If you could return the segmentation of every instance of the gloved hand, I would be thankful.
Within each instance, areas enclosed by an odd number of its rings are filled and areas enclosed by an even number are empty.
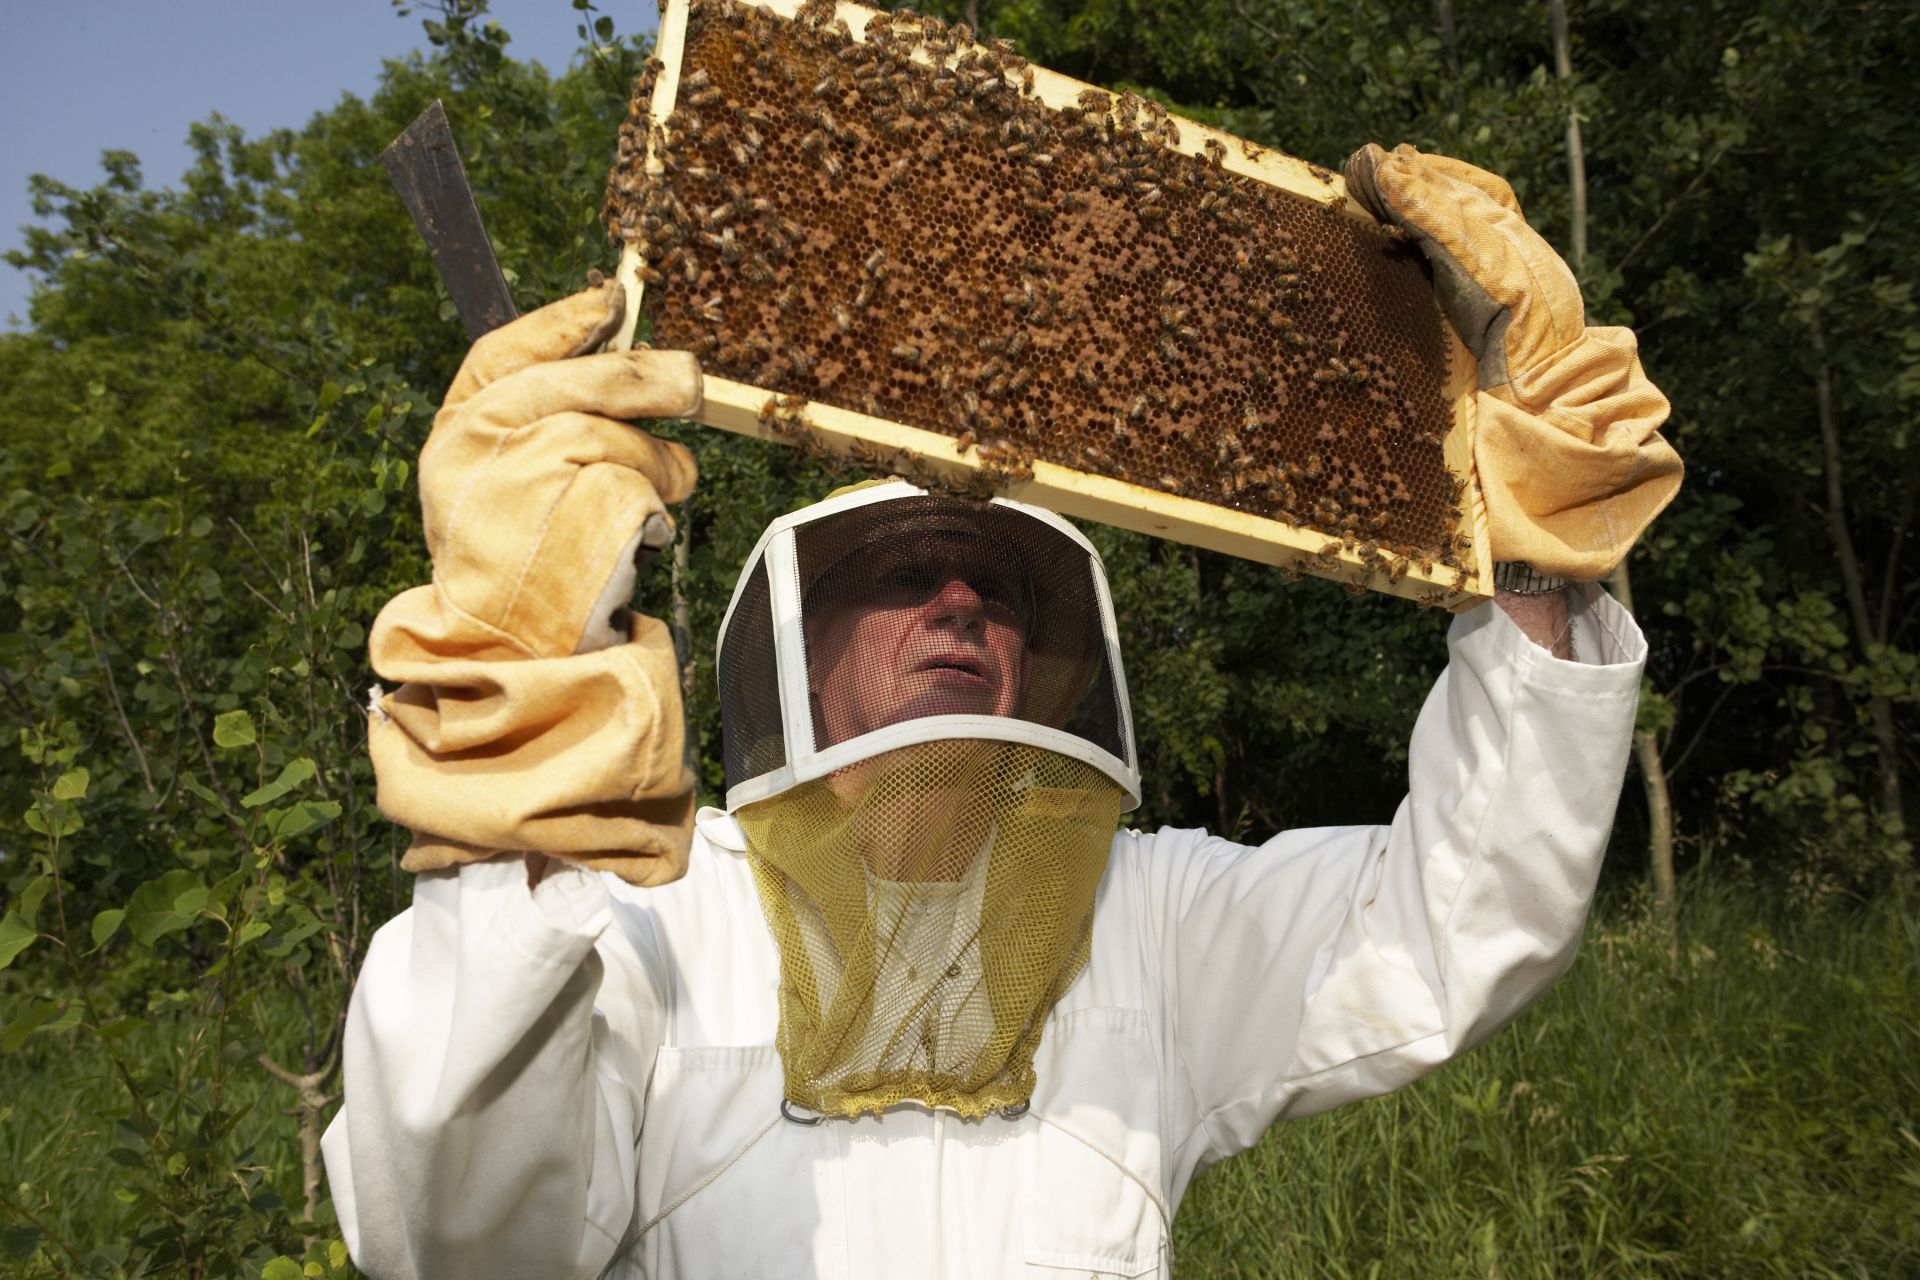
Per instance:
[[[1474,166],[1402,145],[1390,153],[1371,143],[1354,154],[1344,166],[1348,192],[1378,218],[1403,228],[1425,252],[1435,271],[1436,290],[1449,319],[1480,363],[1474,453],[1495,561],[1524,561],[1543,573],[1588,581],[1604,577],[1678,490],[1683,466],[1658,430],[1668,416],[1668,401],[1642,372],[1632,331],[1619,327],[1587,327],[1577,282],[1567,265],[1525,221],[1508,183]]]
[[[434,582],[396,596],[374,623],[370,644],[374,668],[402,687],[372,703],[370,742],[382,813],[415,832],[403,868],[422,871],[510,852],[532,851],[615,872],[640,885],[666,883],[684,872],[691,835],[692,778],[683,761],[683,718],[677,661],[665,626],[626,611],[638,555],[672,540],[665,504],[687,497],[697,474],[691,455],[622,421],[691,414],[702,403],[699,365],[687,353],[644,351],[591,354],[619,320],[624,300],[617,284],[551,304],[479,339],[454,380],[419,460],[419,485]]]

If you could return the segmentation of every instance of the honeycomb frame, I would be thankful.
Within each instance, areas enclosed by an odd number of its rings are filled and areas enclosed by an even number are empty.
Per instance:
[[[1432,371],[1448,422],[1437,443],[1450,503],[1437,548],[1378,543],[1362,529],[1314,527],[1063,464],[998,441],[982,445],[972,432],[937,431],[714,373],[705,373],[705,403],[695,420],[719,429],[836,455],[875,472],[892,471],[929,486],[978,496],[998,493],[1060,512],[1281,567],[1290,579],[1309,574],[1341,582],[1354,592],[1374,590],[1457,611],[1481,602],[1493,593],[1483,505],[1472,465],[1474,361],[1448,325],[1439,321],[1441,352]],[[1374,229],[1379,225],[1346,194],[1339,174],[1161,110],[1152,116],[1160,146]],[[666,124],[681,104],[690,17],[699,0],[665,0],[647,108],[643,171],[650,181],[666,176],[661,153],[672,139]],[[758,9],[791,23],[804,15],[822,26],[830,22],[854,43],[870,43],[872,23],[886,40],[888,31],[916,18],[820,0],[731,0],[737,10]],[[1052,111],[1072,112],[1094,102],[1119,103],[1122,97],[1012,58],[1027,97]],[[647,300],[648,282],[661,279],[633,237],[626,238],[618,274],[627,288],[628,313],[612,347],[629,347]],[[983,57],[1005,57],[979,44],[964,44],[938,58],[944,64],[968,51]],[[930,68],[934,60],[914,41],[906,49],[915,62]],[[1213,438],[1233,438],[1232,427],[1223,425]]]

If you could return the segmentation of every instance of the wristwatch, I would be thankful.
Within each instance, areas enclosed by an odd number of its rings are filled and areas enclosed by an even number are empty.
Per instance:
[[[1569,585],[1567,578],[1541,573],[1525,562],[1499,562],[1494,566],[1493,581],[1496,590],[1522,596],[1543,595],[1558,591]]]

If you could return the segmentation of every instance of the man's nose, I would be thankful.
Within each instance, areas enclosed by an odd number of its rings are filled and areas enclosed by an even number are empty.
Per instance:
[[[948,580],[939,590],[929,603],[934,621],[952,621],[964,627],[976,626],[984,620],[984,603],[981,597],[963,578],[956,577]]]

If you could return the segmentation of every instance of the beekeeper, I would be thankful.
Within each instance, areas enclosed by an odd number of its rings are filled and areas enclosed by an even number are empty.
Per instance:
[[[348,1019],[345,1105],[324,1141],[333,1199],[353,1257],[375,1277],[1165,1276],[1175,1207],[1200,1168],[1252,1145],[1271,1123],[1400,1087],[1513,1019],[1572,961],[1625,770],[1645,645],[1631,618],[1593,585],[1674,493],[1679,463],[1656,432],[1666,412],[1623,329],[1587,328],[1572,274],[1525,225],[1505,183],[1454,161],[1371,147],[1349,163],[1349,189],[1427,249],[1448,314],[1479,358],[1478,475],[1505,587],[1451,624],[1448,662],[1412,733],[1408,796],[1389,825],[1291,831],[1250,847],[1193,830],[1115,831],[1140,785],[1114,613],[1099,556],[1068,522],[1019,502],[965,503],[893,481],[857,487],[772,522],[742,572],[718,643],[727,807],[692,813],[673,650],[659,622],[625,613],[636,556],[670,536],[663,512],[695,483],[689,455],[626,424],[696,410],[701,376],[683,353],[592,354],[608,330],[604,292],[560,301],[477,342],[449,392],[419,466],[434,582],[393,600],[372,634],[375,668],[400,686],[372,704],[370,734],[383,812],[414,831],[415,902],[372,940]]]

